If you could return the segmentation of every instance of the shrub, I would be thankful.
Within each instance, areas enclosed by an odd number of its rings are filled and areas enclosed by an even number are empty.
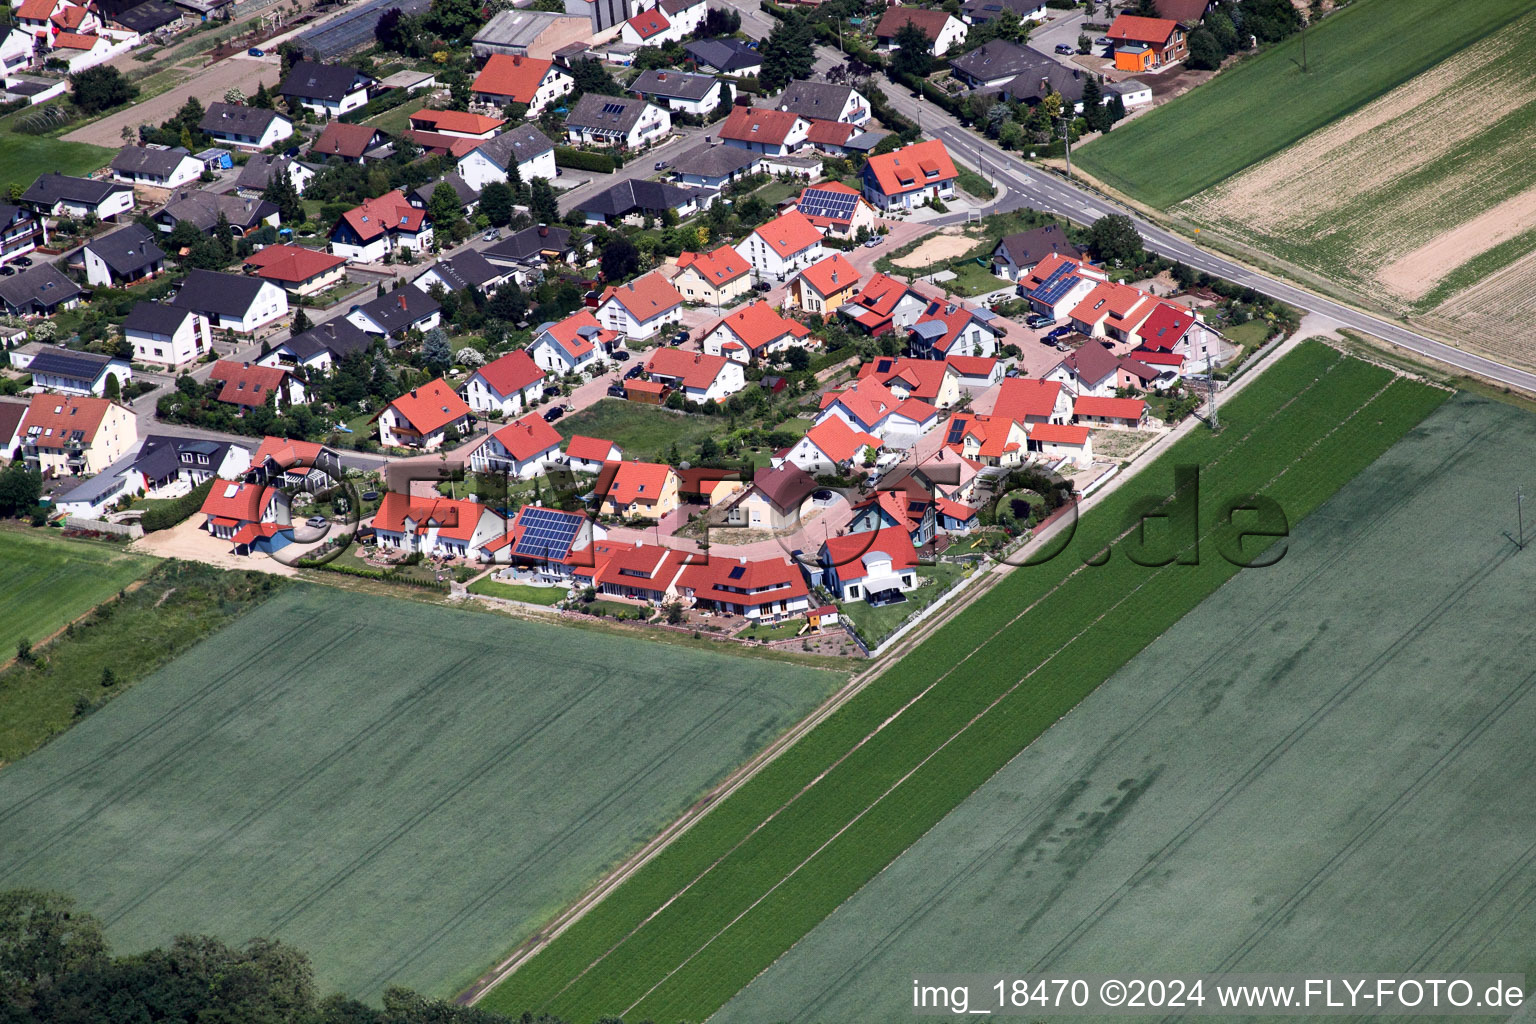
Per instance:
[[[147,533],[171,528],[181,523],[199,511],[217,479],[212,477],[184,496],[146,510],[139,523]]]
[[[557,166],[600,173],[612,173],[617,167],[611,155],[587,152],[568,147],[557,146],[554,151]]]

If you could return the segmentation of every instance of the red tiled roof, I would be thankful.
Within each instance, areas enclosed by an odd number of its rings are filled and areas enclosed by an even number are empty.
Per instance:
[[[938,139],[913,144],[891,152],[870,157],[867,166],[868,172],[874,175],[882,194],[894,196],[957,177],[957,172],[943,142]]]
[[[221,360],[215,363],[207,378],[211,381],[224,381],[223,386],[218,396],[218,401],[250,407],[263,406],[270,395],[279,389],[290,375],[286,369],[225,360]]]
[[[670,28],[671,24],[659,8],[653,8],[630,18],[627,23],[639,36],[643,41]]]
[[[573,435],[569,440],[565,453],[568,457],[584,461],[606,461],[612,459],[615,446],[613,441],[581,435]]]
[[[951,418],[946,437],[946,447],[963,454],[965,447],[963,440],[966,435],[975,437],[978,447],[977,454],[983,457],[998,457],[1021,448],[1020,442],[1010,438],[1016,421],[1005,417],[963,413]],[[955,437],[960,439],[953,442],[947,440]]]
[[[653,352],[645,365],[647,372],[653,375],[678,379],[684,387],[705,390],[714,382],[731,362],[724,356],[709,355],[699,352],[687,352],[676,348],[664,347]]]
[[[407,520],[415,525],[411,532],[422,536],[435,526],[440,537],[464,541],[471,540],[480,520],[487,510],[486,506],[473,501],[443,498],[417,498],[397,492],[390,491],[385,493],[383,500],[371,523],[375,529],[395,533],[407,533]]]
[[[949,363],[945,362],[904,357],[900,358],[881,358],[861,366],[857,374],[858,379],[872,378],[889,388],[892,383],[898,381],[904,384],[909,395],[928,401],[937,401]]]
[[[1128,355],[1145,364],[1152,366],[1163,366],[1182,367],[1185,360],[1182,355],[1169,351],[1158,351],[1145,348],[1137,348]]]
[[[802,573],[784,557],[749,561],[713,556],[706,561],[687,565],[679,579],[680,585],[693,591],[696,598],[733,604],[752,605],[807,596],[809,592]]]
[[[52,16],[56,0],[26,0],[14,11],[19,20],[46,21]]]
[[[430,132],[461,132],[473,135],[488,135],[507,123],[504,119],[460,111],[423,109],[409,115],[412,128]]]
[[[807,217],[796,210],[792,210],[758,227],[753,231],[781,258],[787,258],[821,242],[822,234]]]
[[[472,92],[508,97],[512,101],[528,104],[533,102],[537,89],[553,66],[552,60],[502,54],[493,54],[473,82]]]
[[[472,414],[470,408],[446,382],[439,378],[428,382],[393,400],[389,405],[414,429],[421,434],[427,435],[461,418]]]
[[[610,286],[601,294],[600,307],[611,299],[616,300],[638,320],[643,323],[682,305],[682,296],[670,282],[659,273],[653,272],[621,286]]]
[[[51,16],[51,21],[62,29],[71,30],[79,27],[84,21],[88,13],[87,9],[81,6],[69,4]]]
[[[855,133],[859,130],[856,126],[848,123],[821,119],[811,119],[807,133],[807,141],[814,144],[841,146]],[[839,190],[847,187],[835,182],[817,188],[830,188],[835,184]]]
[[[950,17],[944,10],[896,6],[887,9],[877,26],[876,33],[877,38],[894,38],[903,26],[910,23],[921,29],[930,41],[936,41]]]
[[[809,336],[810,330],[796,321],[783,317],[766,300],[758,300],[727,315],[706,333],[706,337],[723,325],[750,350],[756,351],[782,338],[787,334],[797,339]]]
[[[425,221],[426,210],[412,207],[399,190],[393,190],[379,197],[368,200],[343,214],[343,218],[365,243],[390,230],[401,230],[414,233],[420,231]]]
[[[1090,432],[1089,427],[1062,424],[1041,423],[1031,425],[1028,429],[1028,436],[1032,440],[1049,443],[1081,445],[1087,442]]]
[[[259,521],[277,492],[274,488],[262,484],[248,483],[233,483],[216,479],[200,510],[202,514],[244,523]]]
[[[354,159],[362,156],[372,145],[372,140],[379,129],[363,124],[351,124],[333,119],[324,128],[310,149],[310,155],[319,158],[337,155]]]
[[[421,147],[429,155],[436,155],[446,153],[457,159],[472,151],[487,140],[476,138],[469,138],[419,130],[408,130],[402,133],[403,137]]]
[[[541,519],[546,519],[550,516],[565,517],[574,521],[578,535],[587,517],[584,513],[567,511],[543,505],[531,504],[520,508],[504,533],[482,547],[486,551],[494,551],[521,541],[533,518],[529,513],[536,510]],[[562,557],[552,557],[554,552],[548,544],[534,544],[537,553],[525,550],[517,553],[521,557],[549,562],[554,561],[569,565],[586,560],[590,552],[579,549],[574,541],[571,546]]]
[[[853,428],[839,416],[834,415],[813,426],[807,431],[806,438],[830,459],[834,462],[839,463],[853,459],[866,448],[872,447],[878,450],[882,443],[879,438]]]
[[[654,504],[666,488],[668,477],[674,475],[671,467],[665,464],[628,461],[606,463],[596,491],[607,500],[619,505],[626,505],[638,502],[644,504]]]
[[[857,200],[849,209],[848,217],[835,217],[805,214],[818,228],[835,226],[844,227],[851,224],[854,213],[861,204],[867,206],[867,201],[862,198],[862,193],[836,181],[807,186],[822,192],[831,192],[854,196]],[[804,189],[797,199],[797,210],[804,197]]]
[[[904,527],[895,526],[875,531],[869,531],[828,538],[823,546],[831,564],[836,567],[838,579],[843,583],[863,579],[866,573],[862,559],[867,555],[881,553],[890,556],[892,569],[896,571],[917,566],[917,554],[908,531]]]
[[[246,259],[244,264],[257,268],[256,276],[286,283],[301,283],[346,263],[344,258],[295,245],[280,244],[267,246]]]
[[[557,430],[538,413],[531,413],[493,432],[491,436],[506,449],[515,460],[523,462],[553,449],[557,451],[562,439]]]
[[[708,253],[683,252],[678,256],[677,265],[680,271],[692,267],[709,285],[716,286],[727,283],[749,273],[749,265],[732,246],[726,244]]]
[[[1154,349],[1172,349],[1196,321],[1191,309],[1171,303],[1159,302],[1137,330],[1137,335],[1142,339],[1145,346]]]
[[[102,41],[101,37],[94,35],[85,35],[62,31],[55,34],[52,44],[57,48],[66,48],[84,51],[89,51],[93,49]]]
[[[735,106],[731,111],[718,133],[719,139],[776,145],[783,145],[799,121],[804,120],[792,112],[772,109]]]
[[[812,265],[801,272],[800,277],[824,297],[833,295],[857,283],[862,277],[861,273],[846,259],[838,252]]]
[[[547,329],[547,334],[574,360],[578,360],[594,349],[594,343],[581,335],[582,328],[594,329],[597,333],[589,336],[599,343],[606,344],[616,339],[619,334],[604,329],[590,310],[582,309]]]
[[[1048,418],[1052,415],[1062,388],[1061,384],[1055,381],[1026,378],[1007,378],[1001,383],[999,393],[993,408],[993,415],[1024,422],[1031,417]]]
[[[975,318],[975,311],[962,303],[940,299],[932,300],[923,314],[915,321],[913,325],[932,322],[943,323],[946,332],[932,343],[932,348],[939,353],[947,353],[949,349]],[[982,324],[983,328],[991,325]]]
[[[518,350],[500,357],[479,368],[476,373],[502,396],[510,396],[544,379],[546,375],[536,364],[526,350]]]
[[[998,359],[991,357],[951,356],[946,359],[947,364],[954,368],[961,376],[989,378],[995,371],[998,363]]]
[[[676,581],[681,570],[694,559],[692,555],[672,548],[641,544],[616,550],[594,574],[594,580],[599,585],[606,584],[660,592],[664,592]]]
[[[1093,272],[1092,266],[1085,261],[1059,252],[1052,252],[1043,257],[1030,271],[1020,279],[1020,287],[1026,291],[1032,290],[1044,282],[1056,269],[1064,264],[1073,265],[1079,271]],[[1092,280],[1099,280],[1103,276],[1100,272]]]
[[[39,428],[38,436],[45,445],[51,447],[53,441],[67,439],[76,431],[82,432],[84,442],[92,441],[111,403],[107,398],[64,396],[43,393],[34,395],[17,430],[18,436],[25,437],[33,427]]]
[[[288,466],[302,463],[305,468],[312,467],[318,462],[323,448],[321,444],[302,440],[265,436],[253,454],[251,460],[252,467],[260,466],[269,456],[280,465]]]
[[[1074,416],[1088,416],[1139,421],[1146,408],[1146,402],[1142,399],[1086,396],[1079,396],[1075,401],[1073,410]]]
[[[1166,44],[1169,38],[1178,28],[1178,21],[1162,18],[1152,18],[1128,14],[1120,14],[1111,25],[1105,36],[1112,42],[1139,42],[1158,47]]]
[[[881,318],[889,318],[901,300],[909,293],[916,295],[910,287],[903,283],[882,273],[875,273],[852,301]]]

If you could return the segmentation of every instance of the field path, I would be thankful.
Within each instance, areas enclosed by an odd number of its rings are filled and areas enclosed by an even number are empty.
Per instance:
[[[229,88],[238,87],[248,96],[254,95],[261,83],[274,87],[281,76],[277,56],[254,58],[242,53],[225,59],[195,74],[186,81],[163,93],[114,113],[73,131],[62,137],[67,141],[83,142],[114,149],[122,148],[123,142],[121,133],[124,126],[135,129],[142,124],[159,124],[169,119],[191,98],[196,97],[206,106],[211,102],[222,101]]]

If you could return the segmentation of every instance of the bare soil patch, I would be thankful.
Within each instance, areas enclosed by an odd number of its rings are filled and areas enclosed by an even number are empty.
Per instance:
[[[895,265],[913,268],[924,267],[947,260],[956,259],[966,254],[976,244],[976,240],[959,233],[958,229],[945,229],[943,233],[936,234],[925,241],[909,254],[891,261]]]

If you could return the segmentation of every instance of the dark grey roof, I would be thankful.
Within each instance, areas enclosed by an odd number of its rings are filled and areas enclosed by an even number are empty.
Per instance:
[[[523,262],[537,256],[544,250],[564,250],[568,247],[571,234],[569,229],[556,225],[545,225],[525,228],[481,252],[489,261],[513,263]]]
[[[1080,69],[1069,69],[1050,58],[1026,47],[1028,61],[1014,79],[996,88],[981,91],[1001,93],[1031,105],[1038,103],[1047,93],[1053,91],[1061,95],[1064,100],[1075,105],[1080,102],[1087,74]]]
[[[103,261],[112,270],[123,276],[130,276],[134,272],[165,259],[165,253],[155,243],[155,234],[143,225],[135,223],[93,240],[84,247]]]
[[[231,225],[247,231],[265,219],[279,212],[279,208],[271,202],[257,198],[244,198],[231,193],[216,194],[199,189],[177,191],[163,208],[155,214],[157,219],[165,218],[173,223],[188,221],[205,233],[211,232],[217,226],[219,215],[223,214]]]
[[[761,56],[745,43],[732,38],[693,41],[685,44],[685,50],[701,65],[706,65],[728,74],[762,64]]]
[[[192,310],[145,300],[136,304],[123,323],[124,330],[135,330],[143,333],[170,336],[176,332],[188,316],[193,314]]]
[[[361,73],[349,66],[320,64],[308,61],[301,61],[294,64],[289,75],[282,84],[279,91],[281,95],[300,98],[338,102],[358,88],[358,80]]]
[[[87,382],[93,382],[113,359],[109,356],[97,353],[49,347],[36,353],[27,367],[27,372],[76,379]]]
[[[182,283],[171,305],[201,313],[214,313],[242,319],[254,302],[264,282],[261,278],[193,269]]]
[[[221,102],[216,102],[209,105],[199,125],[200,130],[210,133],[219,132],[250,136],[260,138],[267,130],[273,121],[279,119],[288,120],[275,110]]]
[[[182,11],[173,4],[162,0],[147,0],[110,18],[125,27],[140,33],[152,32],[182,17]]]
[[[419,203],[424,209],[430,202],[431,196],[439,184],[447,184],[453,189],[461,205],[467,206],[478,201],[481,193],[466,182],[457,172],[448,174],[438,181],[430,181],[412,191],[409,198]]]
[[[13,276],[0,278],[0,297],[10,308],[25,311],[34,308],[51,308],[80,295],[82,289],[58,270],[53,264],[39,263]]]
[[[964,55],[949,62],[952,68],[975,79],[989,81],[1020,74],[1035,67],[1041,55],[1021,45],[1001,39],[995,39]],[[1056,61],[1048,61],[1054,65]]]
[[[402,332],[441,309],[440,304],[429,295],[413,287],[406,287],[396,289],[374,299],[360,308],[371,320],[391,335]]]
[[[182,161],[191,157],[189,151],[181,147],[176,147],[169,149],[152,149],[140,146],[128,146],[121,149],[110,165],[112,170],[132,174],[145,174],[163,177],[167,177],[176,170]]]
[[[39,176],[22,196],[22,202],[49,207],[62,200],[78,203],[98,204],[114,193],[131,192],[131,186],[122,183],[69,176],[55,171]]]
[[[648,103],[643,100],[633,97],[619,97],[588,93],[579,99],[567,116],[566,122],[569,127],[625,135],[636,125]]]
[[[703,100],[716,85],[718,80],[713,75],[689,73],[665,69],[650,69],[641,73],[628,87],[630,91],[644,95],[654,95],[696,101]]]
[[[1041,0],[967,0],[962,5],[962,12],[969,17],[973,24],[984,24],[1000,16],[1003,10],[1008,10],[1021,17],[1031,15],[1042,6]]]
[[[276,156],[269,154],[254,154],[242,169],[236,181],[237,188],[259,191],[264,189],[271,183],[275,171],[280,170],[285,173],[290,165],[296,161],[286,156]]]
[[[182,465],[181,454],[202,455],[207,457],[206,468],[211,472],[222,463],[228,451],[236,446],[231,442],[148,434],[143,440],[139,450],[131,465],[151,481],[165,479],[175,474]]]
[[[334,360],[339,360],[354,352],[366,351],[373,343],[374,338],[343,317],[338,317],[292,337],[281,345],[288,348],[299,361],[305,361],[323,352],[329,352]]]
[[[659,214],[664,210],[680,207],[703,192],[699,189],[681,187],[668,183],[643,180],[627,179],[579,203],[577,208],[586,213],[596,213],[608,217],[621,217],[634,212]]]
[[[480,288],[490,281],[503,276],[505,271],[494,266],[479,251],[467,249],[449,258],[440,260],[427,269],[435,272],[442,279],[449,290],[457,292],[466,288]]]
[[[872,151],[890,132],[878,130],[867,130],[852,136],[843,143],[843,149],[849,151],[868,153]]]
[[[729,145],[710,145],[706,143],[688,151],[672,159],[671,168],[674,172],[709,177],[722,177],[745,170],[759,161],[762,157],[741,147]]]
[[[691,8],[705,1],[703,0],[662,0],[658,6],[669,16],[675,15]]]
[[[783,92],[773,105],[777,109],[790,111],[802,117],[837,121],[844,105],[855,90],[851,87],[810,81],[792,81],[785,88]]]
[[[1082,256],[1082,250],[1070,241],[1060,226],[1053,224],[1002,237],[997,247],[1006,251],[1015,265],[1029,268],[1055,251],[1076,258]]]
[[[483,154],[503,169],[509,170],[513,163],[521,164],[554,149],[554,144],[536,127],[525,123],[502,132],[487,142],[483,143],[472,151]]]

